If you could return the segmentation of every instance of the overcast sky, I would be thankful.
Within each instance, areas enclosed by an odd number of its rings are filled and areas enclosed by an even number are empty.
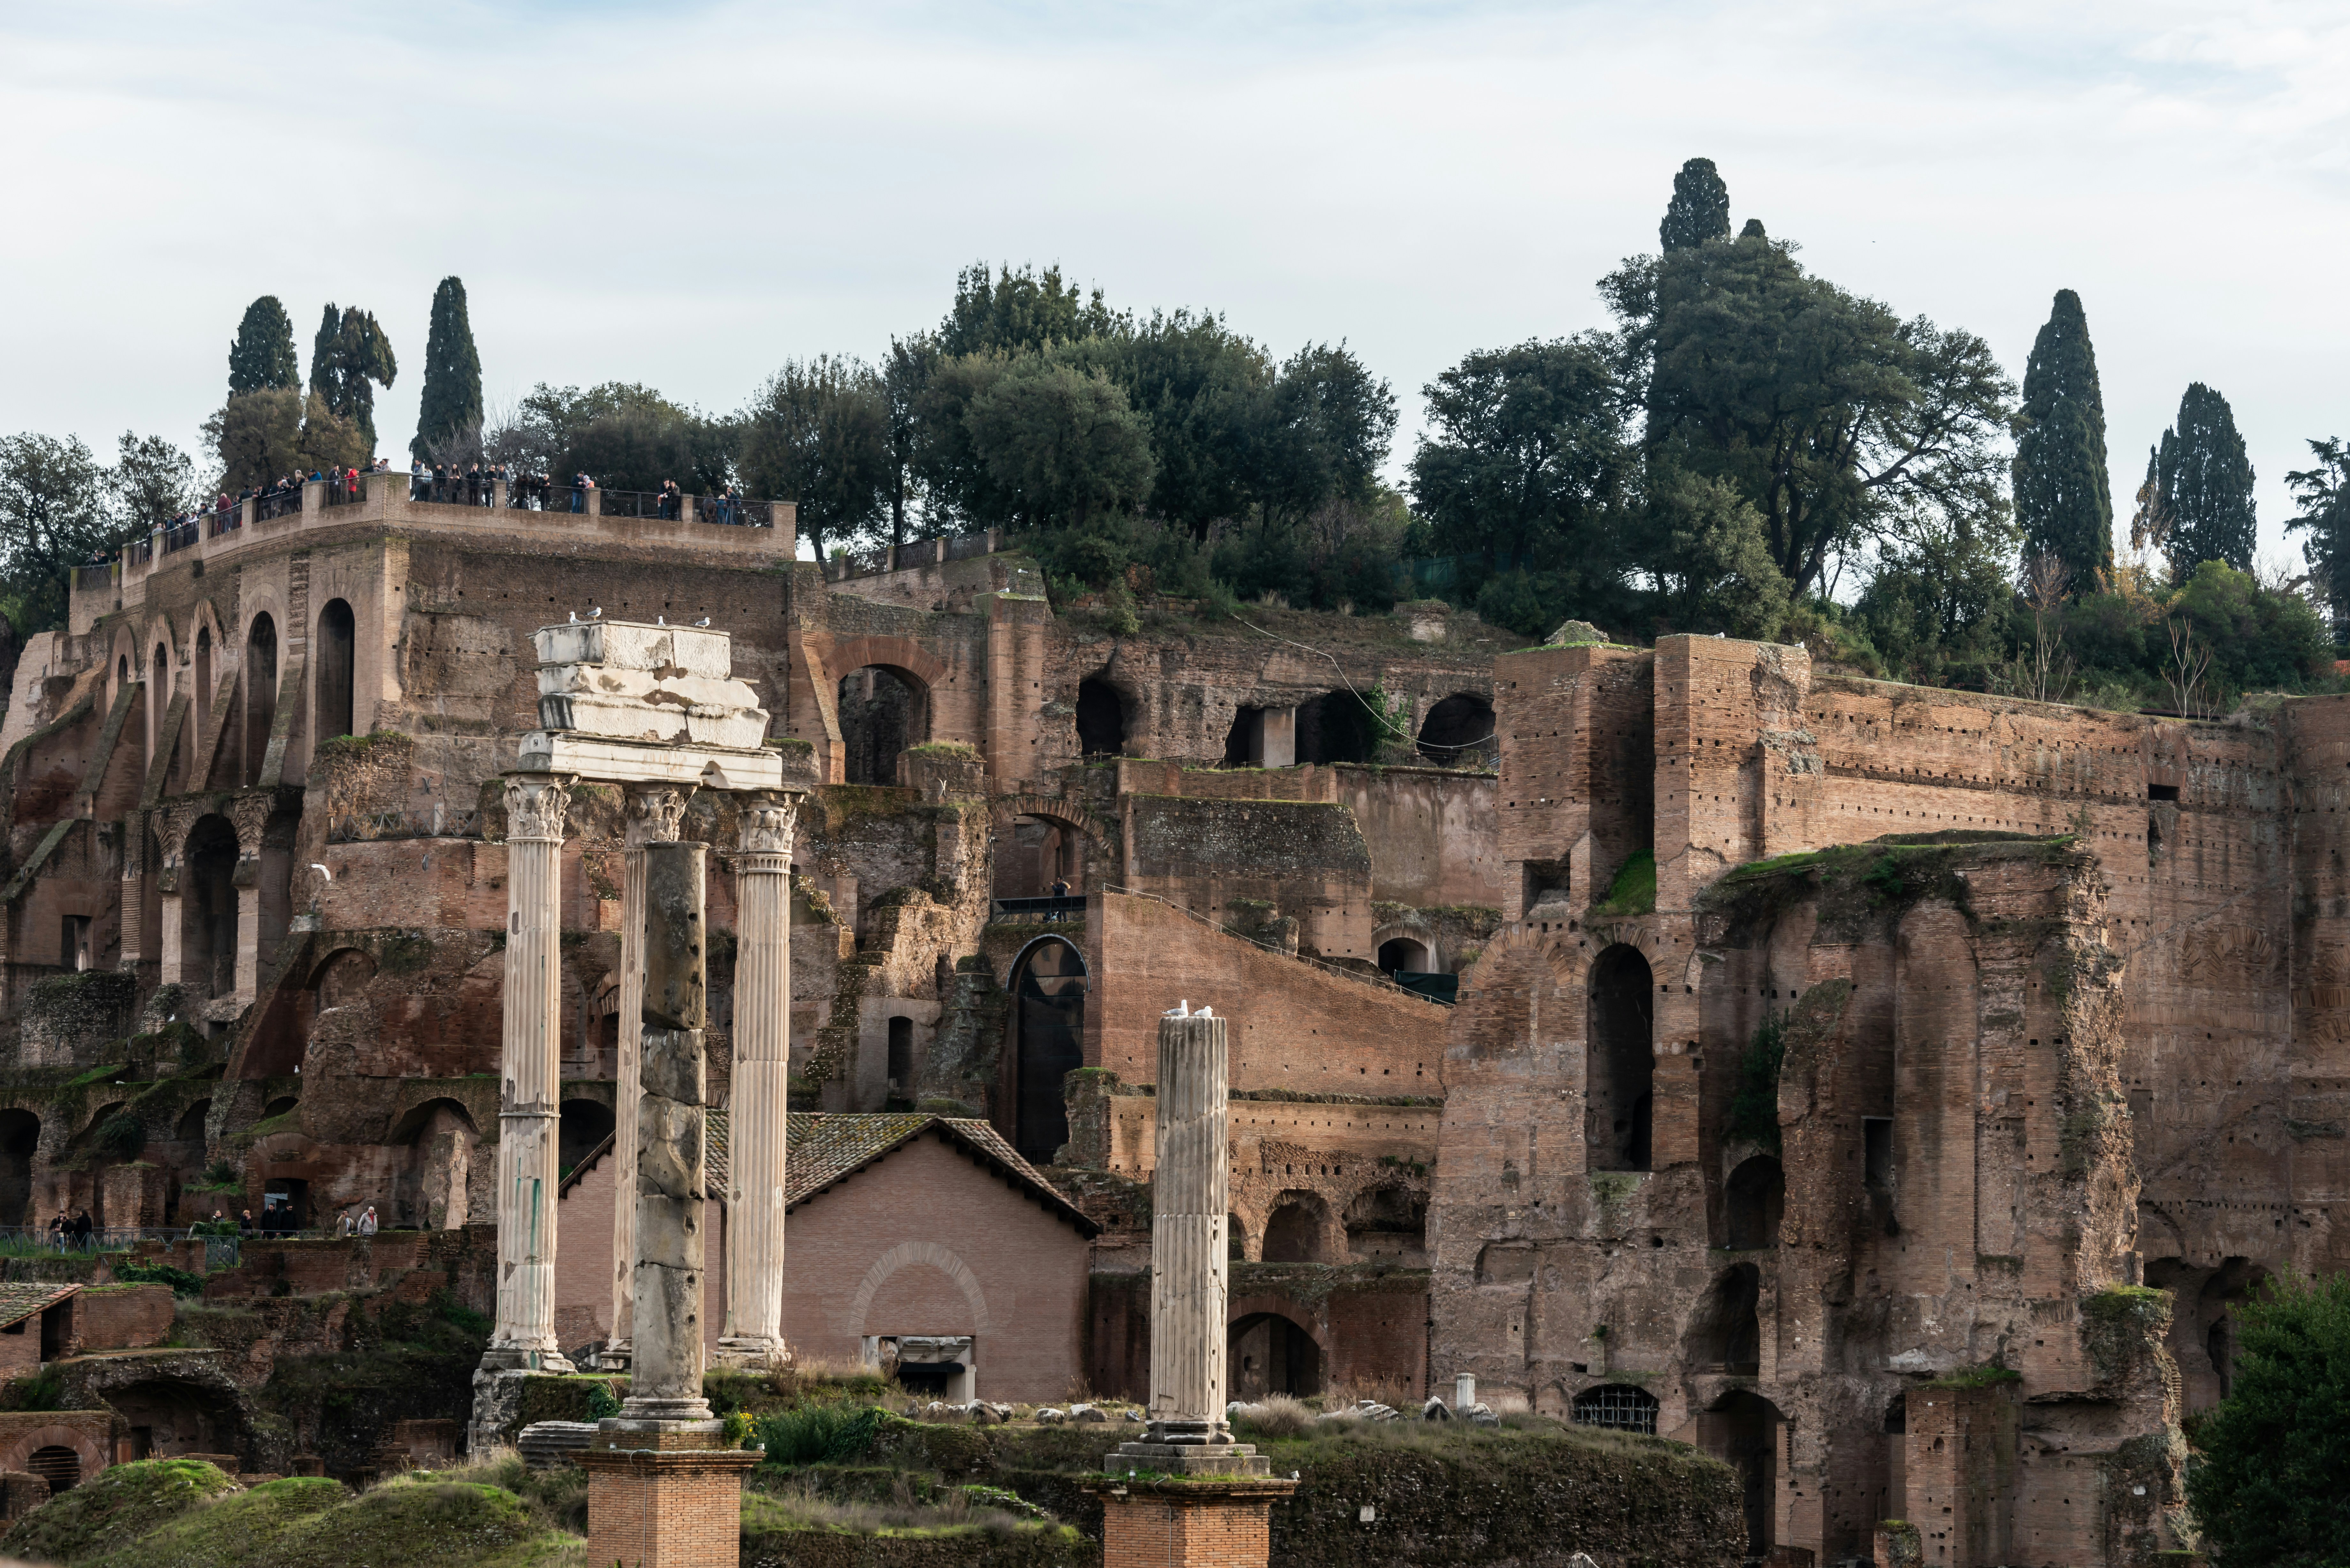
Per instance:
[[[957,267],[973,260],[1055,263],[1126,306],[1209,306],[1282,355],[1308,341],[1347,339],[1403,399],[1398,468],[1417,432],[1420,386],[1468,350],[1606,324],[1593,282],[1625,254],[1651,249],[1674,170],[1691,154],[1718,161],[1739,223],[1758,215],[1817,272],[1898,309],[1983,333],[2017,379],[2056,287],[2082,293],[2104,378],[2118,522],[2187,382],[2201,379],[2230,397],[2257,466],[2263,556],[2281,556],[2286,473],[2313,436],[2350,435],[2349,324],[2340,286],[2350,229],[2350,6],[2089,3],[1454,5],[45,5],[0,0],[0,188],[10,221],[0,255],[0,431],[77,431],[107,452],[124,428],[186,443],[224,393],[225,350],[245,304],[266,292],[286,301],[305,356],[325,301],[375,310],[403,366],[378,414],[385,450],[403,454],[417,405],[430,297],[442,275],[463,275],[493,404],[545,382],[641,381],[710,410],[733,409],[783,359],[827,350],[868,355],[943,314]]]

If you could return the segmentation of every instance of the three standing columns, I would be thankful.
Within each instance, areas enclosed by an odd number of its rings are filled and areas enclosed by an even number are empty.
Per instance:
[[[743,798],[735,872],[737,944],[734,986],[734,1044],[730,1106],[730,1184],[726,1224],[728,1310],[718,1350],[727,1362],[764,1366],[785,1358],[781,1302],[785,1253],[790,1002],[790,872],[797,805],[795,796]]]
[[[554,1327],[556,1201],[559,1178],[560,1066],[560,865],[571,778],[551,774],[519,774],[505,778],[509,909],[503,1012],[501,1127],[498,1148],[498,1272],[495,1324],[483,1366],[572,1371],[556,1341]]]
[[[612,1329],[598,1364],[607,1370],[626,1367],[633,1347],[633,1261],[635,1254],[638,1149],[635,1132],[641,1085],[642,1010],[644,998],[647,845],[676,841],[692,788],[639,785],[628,789],[624,842],[617,1076],[615,1110],[613,1235]]]

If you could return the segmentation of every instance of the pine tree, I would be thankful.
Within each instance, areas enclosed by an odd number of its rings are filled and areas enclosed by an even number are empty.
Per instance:
[[[433,298],[417,431],[411,444],[411,455],[430,461],[432,445],[460,432],[473,431],[481,424],[484,411],[480,361],[470,328],[465,288],[461,279],[453,275],[441,281]]]
[[[373,420],[373,382],[390,387],[396,376],[397,363],[388,338],[372,315],[355,306],[339,311],[331,302],[326,306],[315,344],[309,388],[324,398],[331,413],[357,427],[371,454],[378,440]]]
[[[2251,571],[2256,540],[2254,471],[2225,397],[2198,381],[2184,393],[2176,425],[2164,432],[2156,458],[2158,496],[2171,519],[2168,556],[2174,577],[2183,582],[2205,560],[2220,560],[2240,571]]]
[[[2012,470],[2015,516],[2022,532],[2025,559],[2052,555],[2063,563],[2072,595],[2091,592],[2110,576],[2113,563],[2111,493],[2106,463],[2106,422],[2095,356],[2079,296],[2068,288],[2055,294],[2052,315],[2034,341],[2024,379],[2017,445]]]
[[[277,296],[265,295],[247,307],[229,352],[229,391],[232,396],[265,389],[299,387],[300,376],[290,318]]]
[[[1686,161],[1674,179],[1674,192],[1660,226],[1661,247],[1666,254],[1694,246],[1710,239],[1725,238],[1730,234],[1728,191],[1711,159],[1693,158]]]

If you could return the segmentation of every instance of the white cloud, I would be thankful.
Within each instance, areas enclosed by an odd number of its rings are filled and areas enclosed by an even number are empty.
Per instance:
[[[99,444],[127,425],[192,437],[220,392],[224,349],[245,302],[266,291],[285,298],[305,346],[325,300],[376,309],[404,361],[380,422],[396,449],[413,418],[431,291],[445,272],[466,277],[491,397],[510,399],[537,381],[643,380],[708,407],[733,407],[783,358],[831,349],[868,354],[941,314],[956,267],[975,258],[1055,261],[1128,305],[1212,306],[1277,349],[1346,337],[1407,396],[1469,348],[1602,324],[1593,281],[1624,254],[1650,246],[1673,169],[1697,152],[1721,163],[1737,212],[1803,243],[1809,265],[1897,306],[1983,332],[2017,376],[2055,287],[2082,292],[2103,366],[2119,499],[2190,379],[2226,391],[2252,447],[2271,548],[2289,511],[2281,482],[2309,436],[2350,432],[2342,363],[2350,327],[2328,305],[2350,230],[2344,148],[2350,21],[2334,6],[1982,3],[1957,5],[1232,6],[508,6],[87,5],[0,12],[0,193],[20,223],[0,267],[13,307],[0,320],[0,429],[78,430]]]

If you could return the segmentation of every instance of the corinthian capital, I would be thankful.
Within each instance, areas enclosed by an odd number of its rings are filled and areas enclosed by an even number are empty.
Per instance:
[[[650,843],[677,841],[684,813],[693,793],[693,788],[661,785],[630,787],[627,792],[624,843],[632,849]]]
[[[787,857],[793,853],[798,801],[798,796],[762,794],[745,797],[740,807],[740,851],[744,854],[779,855]]]
[[[569,778],[550,774],[508,774],[504,780],[504,800],[507,815],[509,839],[550,839],[560,843],[565,835],[565,822],[568,803]]]

